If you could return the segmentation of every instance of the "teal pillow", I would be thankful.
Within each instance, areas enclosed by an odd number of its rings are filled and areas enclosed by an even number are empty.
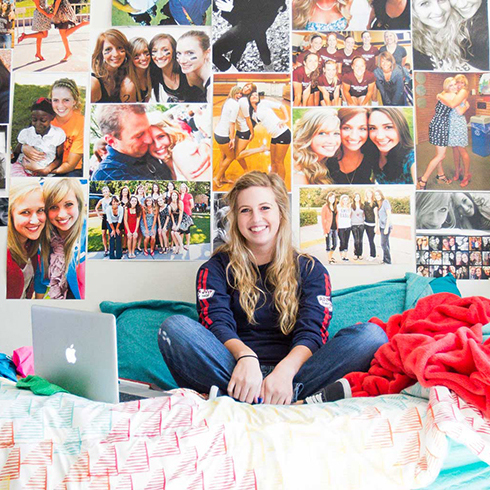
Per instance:
[[[150,383],[154,383],[164,389],[176,388],[177,384],[171,375],[161,355],[158,345],[157,339],[159,327],[164,320],[170,316],[179,314],[187,316],[197,321],[198,317],[195,304],[184,302],[156,300],[150,300],[138,302],[120,303],[105,301],[99,304],[102,312],[112,314],[116,317],[117,329],[118,364],[120,377]]]
[[[433,279],[430,283],[430,286],[434,294],[444,292],[451,293],[456,295],[460,297],[462,296],[460,290],[458,289],[455,277],[451,273],[443,277]]]

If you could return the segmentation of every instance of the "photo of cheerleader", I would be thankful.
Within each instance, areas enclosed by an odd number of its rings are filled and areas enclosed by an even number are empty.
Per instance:
[[[487,163],[488,153],[482,145],[482,131],[486,131],[485,121],[480,117],[485,115],[478,103],[486,92],[488,73],[459,73],[452,72],[446,73],[426,73],[424,84],[416,75],[414,79],[417,109],[416,115],[417,129],[417,162],[418,188],[433,190],[441,185],[450,190],[465,188],[471,190],[490,190],[490,169]],[[431,178],[435,174],[435,179]]]
[[[290,2],[286,0],[270,0],[266,2],[255,0],[244,2],[237,0],[216,0],[214,4],[213,21],[213,61],[216,71],[251,72],[290,72],[290,61],[289,46],[290,42],[289,19]]]
[[[131,260],[205,260],[211,252],[210,205],[210,182],[170,181],[150,181],[90,181],[88,232],[88,258],[92,260],[110,259]],[[129,198],[126,204],[121,203],[119,196],[127,194]],[[127,249],[123,249],[122,236],[126,237]]]
[[[290,145],[291,141],[290,122],[290,91],[289,76],[281,75],[265,74],[258,78],[254,75],[221,75],[215,75],[214,82],[213,125],[214,131],[213,161],[219,163],[213,166],[213,191],[226,191],[239,176],[248,171],[255,170],[278,173],[290,189]]]
[[[300,187],[299,192],[300,216],[300,249],[306,253],[314,253],[324,264],[375,265],[407,265],[413,263],[413,253],[411,203],[411,190],[398,186],[384,186],[380,188],[372,186],[333,186],[318,186]],[[424,243],[421,239],[419,245],[421,251],[429,251],[428,238]]]

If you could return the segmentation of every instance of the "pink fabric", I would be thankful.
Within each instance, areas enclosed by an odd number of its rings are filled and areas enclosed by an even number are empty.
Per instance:
[[[68,286],[66,276],[64,241],[57,233],[53,233],[51,240],[51,253],[49,257],[49,272],[50,284],[49,297],[52,299],[65,299],[68,291]]]
[[[12,359],[16,367],[17,372],[23,377],[30,375],[34,375],[33,351],[32,347],[23,346],[17,349],[13,352]]]
[[[490,340],[482,344],[482,326],[490,322],[490,299],[479,297],[462,298],[448,293],[440,293],[421,299],[414,309],[393,316],[385,323],[376,318],[370,320],[383,328],[388,335],[389,341],[378,349],[367,373],[356,372],[348,374],[346,378],[351,385],[353,396],[370,396],[397,393],[418,381],[424,387],[442,385],[452,390],[466,401],[472,403],[482,410],[486,416],[490,416]]]

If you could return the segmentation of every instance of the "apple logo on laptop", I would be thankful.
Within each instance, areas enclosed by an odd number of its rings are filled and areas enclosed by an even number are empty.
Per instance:
[[[70,344],[72,345],[66,349],[65,353],[67,361],[71,364],[75,364],[77,360],[76,357],[76,349],[74,348],[74,344]]]

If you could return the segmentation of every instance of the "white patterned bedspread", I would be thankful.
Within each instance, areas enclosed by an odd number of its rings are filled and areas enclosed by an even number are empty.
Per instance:
[[[17,389],[13,383],[0,378],[0,489],[31,489],[158,490],[191,489],[202,490],[361,489],[393,490],[424,487],[436,479],[448,449],[447,435],[465,444],[484,461],[490,462],[490,423],[482,418],[480,412],[443,387],[431,388],[429,400],[420,397],[426,392],[417,385],[411,389],[413,395],[405,394],[353,399],[323,405],[286,407],[252,406],[235,402],[226,396],[209,403],[192,391],[176,390],[172,396],[114,405],[92,402],[69,394],[57,394],[49,397],[35,396],[31,392]]]

